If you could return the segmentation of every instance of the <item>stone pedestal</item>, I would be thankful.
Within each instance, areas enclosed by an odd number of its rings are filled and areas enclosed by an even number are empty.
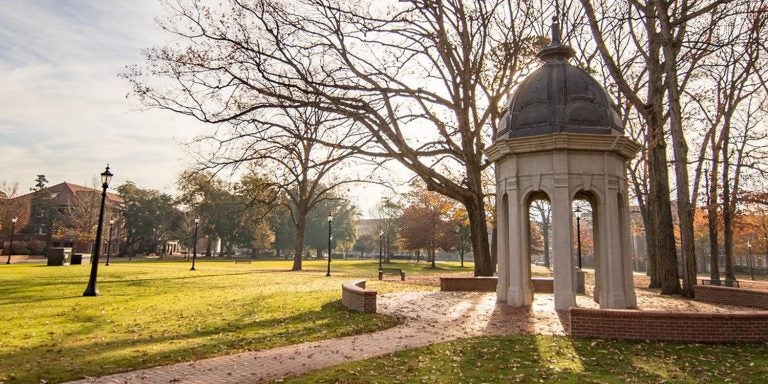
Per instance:
[[[576,269],[576,293],[579,294],[585,294],[585,274],[582,270],[578,269]]]

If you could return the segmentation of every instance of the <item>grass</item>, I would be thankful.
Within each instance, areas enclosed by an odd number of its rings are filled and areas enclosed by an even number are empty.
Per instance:
[[[522,335],[501,337],[484,337],[454,341],[400,352],[387,356],[349,363],[284,380],[285,383],[507,383],[513,382],[604,383],[764,383],[768,374],[768,344],[754,345],[693,345],[613,341],[547,336]]]
[[[57,382],[203,358],[249,350],[257,350],[309,341],[369,332],[393,326],[394,320],[384,316],[357,313],[346,310],[340,303],[340,286],[342,281],[360,277],[372,280],[368,287],[384,292],[435,288],[375,280],[377,263],[373,261],[332,261],[332,278],[325,277],[325,263],[321,261],[304,261],[305,272],[289,272],[291,261],[258,261],[251,264],[237,264],[204,260],[197,263],[197,271],[189,271],[190,263],[181,261],[117,262],[99,268],[99,288],[101,296],[82,298],[91,266],[50,267],[20,264],[0,267],[0,383],[24,383]],[[446,273],[472,270],[451,264],[441,264],[438,270],[424,270],[424,264],[397,263],[410,274]]]

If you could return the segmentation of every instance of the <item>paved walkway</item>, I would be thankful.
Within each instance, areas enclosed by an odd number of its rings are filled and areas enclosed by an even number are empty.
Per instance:
[[[496,303],[496,293],[422,292],[380,294],[378,312],[398,317],[401,324],[393,328],[373,333],[295,345],[255,352],[249,352],[135,371],[73,382],[78,384],[95,383],[197,383],[237,384],[265,382],[343,363],[391,353],[402,350],[471,336],[513,334],[565,334],[566,314],[554,312],[553,294],[537,294],[531,308],[516,308]],[[684,311],[746,311],[741,308],[716,306],[660,296],[652,292],[638,290],[638,304],[641,309],[660,309]],[[589,297],[579,296],[576,303],[581,307],[594,308],[599,307]]]

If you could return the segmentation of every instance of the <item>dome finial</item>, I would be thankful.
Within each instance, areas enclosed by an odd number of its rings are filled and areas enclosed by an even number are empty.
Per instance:
[[[551,43],[547,46],[543,48],[537,53],[537,57],[546,62],[557,60],[567,60],[575,55],[574,50],[570,47],[561,43],[560,32],[560,27],[557,16],[552,17],[551,38]]]
[[[560,34],[559,22],[558,21],[557,16],[553,16],[552,20],[551,33],[552,34],[551,41],[551,45],[561,45]]]

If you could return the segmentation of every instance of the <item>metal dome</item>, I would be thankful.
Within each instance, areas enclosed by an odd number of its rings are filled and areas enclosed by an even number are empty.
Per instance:
[[[623,128],[616,105],[602,86],[585,71],[568,63],[568,59],[574,56],[573,49],[560,43],[559,26],[555,21],[552,28],[552,43],[538,52],[537,56],[544,62],[543,66],[535,71],[520,83],[514,92],[501,118],[494,139],[524,137],[555,133],[580,133],[614,135],[623,134]]]

